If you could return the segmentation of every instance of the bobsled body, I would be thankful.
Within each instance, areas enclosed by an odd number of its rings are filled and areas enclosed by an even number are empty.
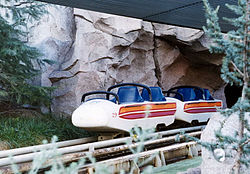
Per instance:
[[[222,101],[217,99],[213,99],[208,90],[202,88],[190,86],[178,86],[180,87],[176,87],[169,90],[171,92],[175,91],[176,95],[170,99],[169,100],[177,103],[177,110],[175,116],[176,116],[176,120],[180,120],[188,123],[197,122],[201,123],[202,122],[207,122],[210,118],[213,113],[222,108]]]
[[[118,93],[121,103],[117,104],[114,100],[100,99],[95,99],[84,102],[73,112],[72,117],[72,122],[76,127],[80,127],[90,131],[103,132],[119,132],[123,131],[128,132],[135,127],[140,127],[146,129],[155,128],[158,124],[162,124],[169,125],[173,123],[175,119],[176,106],[176,102],[166,101],[164,95],[162,101],[148,101],[144,100],[137,90],[136,88],[125,87],[120,89]],[[126,96],[131,94],[128,94],[135,89],[137,97],[123,97],[122,94],[123,92],[127,92]]]
[[[105,132],[124,131],[129,132],[132,128],[136,126],[145,129],[155,128],[159,123],[164,123],[165,125],[169,125],[173,123],[175,119],[174,115],[176,111],[176,103],[172,102],[144,102],[139,104],[135,103],[127,104],[122,104],[118,105],[110,101],[102,99],[96,99],[85,102],[79,106],[73,113],[72,118],[72,122],[76,127],[80,127],[92,131],[100,131]]]
[[[174,99],[169,99],[169,101],[172,101],[177,103],[177,110],[175,114],[175,118],[176,120],[180,120],[188,123],[192,123],[194,121],[198,121],[199,123],[203,122],[207,122],[210,118],[213,113],[217,112],[217,109],[220,109],[222,106],[222,101],[220,100],[207,101],[207,100],[192,101],[188,101],[184,102],[173,98]]]

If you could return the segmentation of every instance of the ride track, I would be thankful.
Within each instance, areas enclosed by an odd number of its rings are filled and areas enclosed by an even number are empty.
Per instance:
[[[177,161],[189,157],[198,156],[200,149],[196,142],[187,142],[184,136],[180,136],[180,142],[176,142],[176,135],[184,131],[190,136],[197,137],[199,138],[202,130],[206,126],[197,126],[195,127],[183,128],[153,133],[146,136],[146,140],[142,142],[135,142],[132,137],[126,137],[102,141],[97,141],[97,137],[92,137],[79,139],[60,142],[52,144],[47,144],[27,147],[15,149],[0,151],[0,173],[12,173],[11,164],[14,163],[19,167],[20,172],[26,172],[32,168],[32,161],[37,155],[41,154],[40,149],[50,149],[56,145],[57,147],[57,151],[60,155],[61,161],[66,165],[79,160],[82,158],[87,157],[89,153],[96,159],[97,163],[93,164],[88,161],[79,169],[79,173],[89,173],[93,172],[96,164],[104,164],[109,167],[111,173],[117,173],[122,169],[129,172],[132,168],[138,172],[142,166],[138,166],[133,161],[134,158],[138,157],[140,161],[144,161],[144,166],[151,164],[157,167],[165,165],[170,162]],[[130,150],[131,148],[135,148],[143,144],[143,151],[133,155]],[[40,171],[43,172],[49,169],[49,164],[52,164],[52,160],[48,159],[45,163]],[[8,157],[12,155],[12,159]]]

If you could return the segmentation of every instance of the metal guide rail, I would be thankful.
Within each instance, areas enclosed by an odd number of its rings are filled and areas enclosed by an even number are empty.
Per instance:
[[[18,165],[20,171],[23,172],[30,170],[32,165],[32,161],[34,157],[42,153],[38,150],[45,149],[49,149],[56,145],[57,147],[57,152],[61,155],[61,159],[63,163],[68,164],[74,161],[77,161],[82,158],[86,157],[87,153],[91,152],[92,156],[96,158],[97,163],[104,163],[111,166],[111,167],[115,174],[117,166],[120,170],[119,164],[112,167],[116,162],[122,163],[120,159],[123,159],[124,163],[129,164],[130,167],[126,167],[126,169],[131,168],[131,161],[134,154],[131,154],[129,148],[134,148],[138,146],[140,142],[133,142],[133,137],[127,137],[108,140],[96,142],[98,137],[90,137],[88,138],[78,139],[50,144],[40,145],[8,150],[4,151],[0,151],[0,172],[5,173],[12,173],[10,165],[14,163]],[[200,137],[201,131],[205,126],[197,126],[195,127],[184,128],[158,132],[147,135],[147,139],[143,143],[144,147],[144,151],[139,154],[140,158],[146,158],[147,156],[152,156],[151,153],[159,152],[160,154],[156,158],[156,160],[151,160],[151,164],[153,161],[155,166],[165,165],[167,161],[182,157],[193,156],[198,155],[199,150],[195,142],[190,142],[180,143],[185,141],[184,137],[180,138],[181,142],[177,143],[175,140],[176,136],[174,136],[182,131],[189,132],[189,136]],[[94,169],[94,165],[87,163],[79,170],[85,173]],[[47,166],[52,162],[48,160],[45,165]],[[10,155],[13,158],[9,158]],[[144,153],[146,153],[146,157]]]

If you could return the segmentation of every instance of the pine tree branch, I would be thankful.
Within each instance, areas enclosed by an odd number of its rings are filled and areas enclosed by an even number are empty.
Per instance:
[[[247,139],[245,142],[240,145],[242,147],[247,144],[250,143],[250,139]]]
[[[237,72],[239,72],[242,77],[244,77],[244,73],[241,71],[240,70],[235,64],[233,61],[230,61],[230,62],[233,66]]]
[[[0,11],[3,10],[3,13],[0,14],[0,34],[1,42],[0,46],[1,51],[0,56],[0,93],[1,99],[7,100],[11,106],[26,104],[31,104],[40,106],[43,105],[49,107],[51,101],[51,97],[50,93],[52,88],[47,87],[43,87],[32,85],[32,79],[39,73],[35,66],[33,62],[38,62],[38,64],[44,60],[39,60],[41,54],[37,48],[31,46],[23,41],[24,36],[27,32],[24,27],[28,27],[27,23],[32,25],[34,21],[40,19],[43,15],[47,13],[46,5],[37,2],[33,0],[3,0],[0,4]],[[2,107],[0,106],[0,112],[8,110],[8,108]],[[2,91],[2,88],[7,89]],[[0,104],[3,102],[0,100]]]

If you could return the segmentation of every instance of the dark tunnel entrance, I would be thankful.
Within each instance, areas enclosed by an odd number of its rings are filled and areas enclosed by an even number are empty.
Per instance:
[[[242,90],[242,86],[239,86],[227,84],[225,88],[225,91],[224,91],[226,99],[227,108],[231,108],[237,101],[239,97],[241,97]]]

